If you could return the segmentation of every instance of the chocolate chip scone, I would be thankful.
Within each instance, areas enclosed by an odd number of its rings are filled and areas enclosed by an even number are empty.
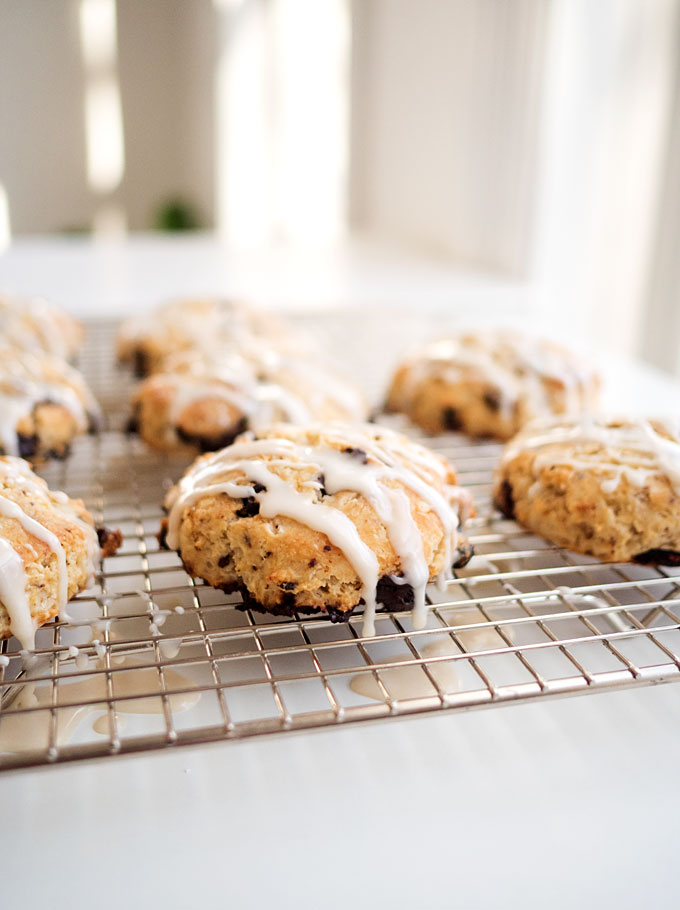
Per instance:
[[[388,429],[366,425],[352,428],[332,424],[301,427],[280,424],[254,435],[248,433],[221,451],[198,458],[166,500],[167,515],[160,539],[179,552],[188,573],[226,591],[240,590],[247,606],[279,614],[325,612],[333,620],[346,620],[360,603],[364,605],[364,634],[373,634],[375,609],[379,604],[395,609],[413,608],[413,625],[420,629],[426,622],[425,587],[433,579],[446,580],[452,568],[466,564],[473,552],[459,530],[473,509],[470,496],[456,484],[454,468],[441,457]]]
[[[38,298],[0,297],[0,336],[5,344],[10,344],[20,349],[38,354],[45,353],[68,360],[73,358],[83,342],[84,333],[82,325],[62,309],[48,301]]]
[[[254,430],[279,420],[300,424],[316,421],[363,421],[367,416],[367,404],[356,388],[326,367],[306,356],[299,359],[258,342],[244,347],[240,353],[226,351],[220,354],[175,357],[172,362],[173,371],[158,373],[141,382],[133,396],[133,416],[131,427],[152,447],[166,451],[184,449],[206,452],[227,446],[238,435],[249,428]]]
[[[395,371],[387,397],[386,410],[403,413],[427,432],[435,434],[448,431],[460,431],[475,437],[489,437],[507,441],[531,419],[552,415],[581,413],[596,405],[600,381],[592,368],[571,352],[552,342],[513,332],[465,332],[427,344],[414,351]]]
[[[659,421],[589,419],[538,421],[527,427],[507,445],[495,475],[494,501],[504,514],[559,546],[609,562],[634,561],[680,565],[680,427]]]
[[[168,358],[183,352],[198,351],[209,352],[215,349],[231,348],[238,350],[242,344],[259,337],[273,339],[285,331],[278,320],[273,316],[241,303],[223,300],[180,300],[164,304],[151,312],[131,317],[123,323],[118,334],[117,353],[120,361],[131,366],[138,377],[148,376],[164,368]]]
[[[92,517],[80,500],[70,499],[63,493],[50,491],[44,481],[32,472],[28,463],[19,458],[1,457],[0,462],[0,639],[16,636],[24,648],[32,649],[36,629],[57,615],[66,618],[65,609],[68,600],[91,584],[101,555],[111,555],[121,543],[120,533],[95,528]]]
[[[100,411],[81,374],[65,361],[46,354],[38,356],[21,350],[2,341],[0,345],[0,454],[13,455],[43,459],[53,457],[62,458],[67,455],[73,438],[96,427],[100,418]]]

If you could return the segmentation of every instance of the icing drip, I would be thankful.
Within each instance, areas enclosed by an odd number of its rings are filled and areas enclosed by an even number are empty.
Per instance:
[[[535,472],[554,464],[564,464],[572,467],[596,470],[603,475],[600,485],[604,493],[615,492],[624,476],[631,485],[641,489],[653,475],[666,475],[676,492],[680,493],[680,427],[664,421],[617,421],[591,417],[585,417],[577,422],[554,420],[534,421],[512,440],[505,449],[501,462],[506,463],[525,450],[539,450],[533,462]],[[576,449],[569,454],[555,451],[553,446],[565,444]]]
[[[389,431],[371,427],[358,431],[333,426],[323,429],[324,441],[312,442],[314,431],[299,430],[298,439],[272,438],[238,442],[197,462],[166,498],[169,514],[167,542],[172,549],[179,547],[179,529],[184,511],[203,496],[225,493],[235,498],[253,497],[259,504],[259,512],[264,518],[288,517],[324,534],[334,546],[341,550],[361,581],[364,609],[364,635],[373,635],[379,569],[378,560],[344,512],[315,498],[319,482],[303,482],[300,488],[277,474],[276,467],[323,475],[323,485],[329,496],[347,490],[365,497],[384,524],[392,547],[399,559],[402,574],[393,581],[411,585],[414,593],[413,627],[422,628],[426,621],[425,589],[430,576],[420,531],[412,511],[423,506],[413,506],[406,491],[413,493],[437,515],[443,528],[444,560],[441,576],[444,580],[450,571],[459,523],[467,517],[471,501],[463,491],[444,482],[445,467],[436,456]],[[245,481],[223,478],[231,473],[244,475]],[[437,478],[443,492],[434,487]]]
[[[9,617],[11,633],[20,641],[23,648],[27,650],[32,650],[34,645],[35,631],[35,624],[32,618],[26,590],[26,581],[24,563],[20,556],[6,540],[0,537],[0,598],[6,609]]]

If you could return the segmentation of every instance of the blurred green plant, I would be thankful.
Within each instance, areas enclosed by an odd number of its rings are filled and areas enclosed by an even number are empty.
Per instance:
[[[197,230],[201,227],[199,216],[195,207],[185,200],[179,197],[170,197],[161,203],[154,212],[153,226],[155,230],[165,232],[177,232]]]

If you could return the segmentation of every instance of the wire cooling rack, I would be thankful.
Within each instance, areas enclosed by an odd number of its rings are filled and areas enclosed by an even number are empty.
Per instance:
[[[493,512],[489,499],[491,473],[500,451],[497,444],[473,443],[456,435],[422,440],[450,458],[475,498],[478,514],[467,527],[477,555],[442,592],[432,588],[427,628],[414,632],[408,611],[379,613],[375,638],[362,639],[360,614],[345,624],[333,624],[321,615],[283,618],[243,610],[239,595],[229,596],[190,579],[176,555],[160,549],[156,540],[164,493],[187,465],[150,452],[137,440],[114,429],[78,440],[71,457],[42,471],[51,486],[83,498],[98,520],[124,533],[122,550],[104,561],[96,586],[70,603],[71,623],[52,623],[38,631],[35,655],[26,661],[14,639],[0,646],[0,769],[307,729],[430,712],[499,705],[512,701],[680,680],[680,569],[601,563],[560,550]],[[113,327],[101,324],[93,327],[82,365],[115,427],[122,425],[128,382],[113,367]]]

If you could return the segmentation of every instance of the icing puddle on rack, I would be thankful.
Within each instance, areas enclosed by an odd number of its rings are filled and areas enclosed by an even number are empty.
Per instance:
[[[436,693],[430,680],[420,665],[408,665],[402,667],[398,666],[379,671],[380,677],[393,700],[404,700],[427,697]],[[380,702],[385,701],[382,691],[374,675],[370,671],[353,676],[349,683],[350,687],[355,693]],[[456,692],[460,686],[460,681],[452,665],[443,661],[434,665],[430,665],[429,669],[443,692]],[[421,648],[421,657],[428,658],[447,656],[460,653],[448,636],[443,636]],[[412,653],[388,659],[395,664],[414,660]]]
[[[21,714],[6,714],[0,724],[0,753],[15,753],[46,748],[51,724],[52,685],[37,680],[24,683],[12,707],[18,709],[45,708]],[[107,697],[106,677],[101,674],[72,683],[60,682],[59,692],[62,703],[57,705],[57,747],[69,744],[78,726],[90,714],[101,714],[93,723],[93,731],[109,736],[109,716],[104,702]],[[124,714],[163,714],[163,708],[161,680],[156,669],[140,667],[125,657],[118,666],[135,672],[117,672],[112,675],[118,730],[124,727]],[[200,699],[200,692],[190,691],[167,695],[168,708],[174,713],[186,711],[194,707]],[[165,669],[163,673],[167,690],[190,688],[194,685],[191,679],[171,669]],[[72,702],[90,702],[98,699],[98,704],[63,704],[63,699]],[[139,696],[127,701],[119,699]]]

